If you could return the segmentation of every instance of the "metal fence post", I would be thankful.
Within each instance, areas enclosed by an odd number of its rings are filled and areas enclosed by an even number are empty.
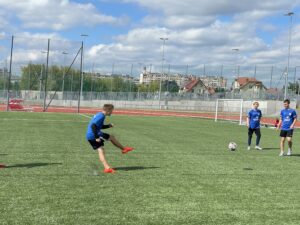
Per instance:
[[[12,60],[13,54],[14,40],[14,36],[12,36],[11,41],[11,50],[10,59],[9,74],[7,88],[7,106],[6,110],[9,111],[9,107],[10,95],[10,87],[12,72]]]

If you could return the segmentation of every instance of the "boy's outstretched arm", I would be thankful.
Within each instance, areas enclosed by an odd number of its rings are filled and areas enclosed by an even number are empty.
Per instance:
[[[114,127],[113,126],[113,124],[106,124],[108,125],[103,125],[101,129],[106,129]]]

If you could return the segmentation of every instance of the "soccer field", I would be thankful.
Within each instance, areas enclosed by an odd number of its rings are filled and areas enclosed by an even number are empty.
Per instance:
[[[0,224],[41,225],[45,224],[74,225],[104,224],[109,225],[179,225],[192,224],[197,225],[270,224],[287,225],[300,224],[300,165],[300,133],[295,131],[294,150],[294,157],[278,157],[278,146],[279,140],[278,133],[270,129],[262,129],[262,143],[263,151],[246,151],[247,127],[225,122],[216,123],[209,120],[191,118],[124,116],[113,116],[109,119],[116,127],[107,131],[116,136],[123,143],[133,146],[137,149],[123,156],[111,143],[106,143],[107,159],[118,172],[114,174],[103,174],[97,156],[85,140],[85,133],[89,118],[74,114],[26,113],[11,113],[1,112],[0,117],[0,163],[5,163],[8,167],[0,170]],[[227,146],[230,141],[235,141],[238,145],[238,150],[234,152],[227,151]]]

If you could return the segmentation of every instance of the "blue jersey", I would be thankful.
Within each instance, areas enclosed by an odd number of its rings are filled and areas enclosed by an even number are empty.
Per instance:
[[[89,123],[87,130],[86,135],[87,140],[92,140],[96,139],[94,133],[92,129],[92,125],[95,124],[97,127],[97,133],[100,137],[102,133],[101,130],[101,129],[103,126],[105,118],[105,115],[102,112],[98,113],[93,117]]]
[[[249,124],[249,128],[253,129],[257,129],[260,128],[260,120],[262,116],[262,114],[261,110],[257,109],[253,109],[248,112]]]
[[[282,110],[280,115],[282,120],[281,130],[286,130],[284,131],[293,130],[290,128],[294,121],[297,117],[297,114],[295,110],[290,108],[288,109],[284,109]]]

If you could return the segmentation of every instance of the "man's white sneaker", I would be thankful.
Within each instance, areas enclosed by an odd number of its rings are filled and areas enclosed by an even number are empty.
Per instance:
[[[261,150],[263,149],[259,146],[255,146],[255,149],[257,150]]]
[[[279,156],[284,156],[284,152],[280,152]]]
[[[287,155],[287,156],[291,156],[292,154],[292,150],[288,150]]]
[[[251,147],[249,146],[248,145],[247,150],[251,150]]]

